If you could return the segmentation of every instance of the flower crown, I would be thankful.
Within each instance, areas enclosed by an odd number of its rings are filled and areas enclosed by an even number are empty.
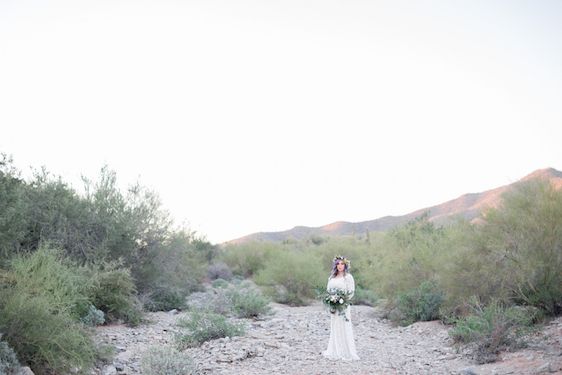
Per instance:
[[[337,255],[333,260],[334,263],[338,261],[340,261],[349,266],[350,262],[349,260],[344,257],[340,255]]]

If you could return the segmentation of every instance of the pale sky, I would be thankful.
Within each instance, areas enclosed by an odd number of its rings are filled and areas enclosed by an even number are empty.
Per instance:
[[[562,168],[562,1],[440,1],[224,0],[46,1],[0,0],[0,152],[9,153],[23,172],[42,165],[78,188],[81,174],[94,179],[104,164],[115,170],[124,187],[136,181],[157,191],[174,219],[216,243],[261,231],[281,231],[297,225],[319,226],[342,220],[354,222],[407,213],[455,198],[465,193],[483,191],[513,182],[539,168]]]

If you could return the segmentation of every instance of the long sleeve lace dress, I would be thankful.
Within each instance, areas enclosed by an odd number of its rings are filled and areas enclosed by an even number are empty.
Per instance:
[[[358,360],[359,356],[357,354],[354,340],[353,329],[351,321],[350,305],[345,312],[345,317],[337,313],[331,314],[330,331],[330,336],[327,350],[323,352],[324,356],[330,359]],[[348,273],[343,277],[332,277],[328,280],[327,289],[336,288],[354,292],[355,288],[354,280],[352,275]]]

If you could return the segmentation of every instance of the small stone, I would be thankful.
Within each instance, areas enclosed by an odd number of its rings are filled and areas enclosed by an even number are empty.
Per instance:
[[[124,371],[125,366],[121,363],[119,362],[115,362],[114,365],[117,371],[119,372]]]
[[[109,366],[104,366],[104,368],[102,370],[102,375],[116,375],[117,373],[117,369],[112,365],[107,365]]]
[[[461,375],[478,375],[478,374],[473,368],[469,367],[462,369],[460,372]]]
[[[19,371],[18,375],[34,375],[33,371],[28,367],[22,367]]]

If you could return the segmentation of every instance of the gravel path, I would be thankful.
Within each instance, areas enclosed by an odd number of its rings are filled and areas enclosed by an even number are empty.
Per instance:
[[[321,356],[329,338],[329,315],[318,303],[307,307],[290,307],[272,303],[272,314],[259,321],[243,320],[247,328],[246,336],[220,339],[205,343],[200,347],[186,350],[197,363],[202,374],[238,375],[293,374],[311,375],[318,374],[465,374],[519,374],[556,373],[562,369],[560,345],[562,325],[560,318],[548,327],[551,331],[546,336],[551,340],[547,346],[504,355],[505,361],[479,366],[475,365],[466,355],[457,352],[448,336],[447,327],[438,322],[419,322],[407,327],[394,327],[387,321],[379,318],[375,308],[364,306],[353,306],[352,314],[357,350],[361,360],[350,362],[336,362],[327,360]],[[113,344],[118,352],[113,365],[100,369],[99,374],[140,374],[140,360],[146,348],[162,345],[173,345],[176,321],[185,313],[174,314],[161,312],[147,315],[152,322],[132,329],[121,325],[97,327],[97,337],[104,342]],[[537,342],[544,342],[545,338],[541,336]]]

